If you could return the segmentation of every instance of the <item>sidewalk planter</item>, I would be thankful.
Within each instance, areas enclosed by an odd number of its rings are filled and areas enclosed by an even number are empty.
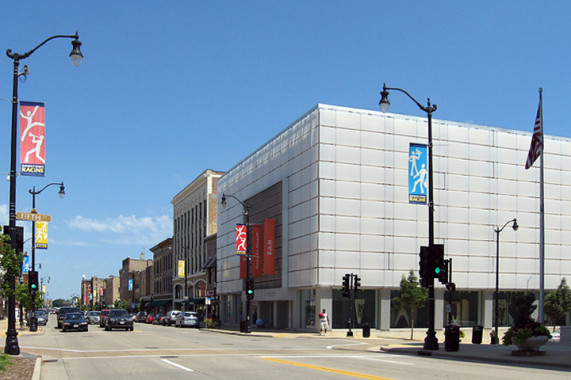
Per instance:
[[[538,351],[540,346],[546,344],[549,338],[544,335],[540,335],[542,336],[533,336],[528,338],[523,342],[517,345],[518,349],[521,351]]]

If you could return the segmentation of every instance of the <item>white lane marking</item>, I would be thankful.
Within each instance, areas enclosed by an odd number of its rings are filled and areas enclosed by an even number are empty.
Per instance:
[[[167,359],[160,359],[164,362],[171,365],[183,370],[184,370],[188,372],[194,372],[192,369],[188,368],[173,362]]]

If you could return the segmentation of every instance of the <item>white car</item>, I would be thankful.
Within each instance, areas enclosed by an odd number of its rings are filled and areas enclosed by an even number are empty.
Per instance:
[[[551,333],[552,337],[549,341],[558,342],[560,341],[560,329],[558,329]]]
[[[193,327],[197,327],[198,329],[199,325],[198,314],[195,312],[189,312],[185,311],[178,314],[176,318],[175,327],[184,327],[188,326]]]
[[[176,323],[176,317],[182,312],[178,310],[172,310],[168,312],[167,313],[163,319],[164,322],[163,323],[164,325],[169,326]]]

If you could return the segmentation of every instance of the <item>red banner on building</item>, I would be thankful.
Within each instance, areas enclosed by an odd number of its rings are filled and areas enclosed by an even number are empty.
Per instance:
[[[263,226],[259,224],[252,225],[252,277],[261,277],[263,273],[262,274],[263,248]]]
[[[46,155],[45,146],[45,103],[25,102],[20,102],[20,152],[21,174],[31,176],[45,176],[45,159]]]
[[[275,274],[275,234],[276,224],[275,220],[271,219],[266,219],[264,222],[264,265],[263,270],[264,274],[269,275]]]
[[[247,277],[247,267],[248,259],[246,255],[241,255],[240,258],[240,279],[246,279]]]
[[[236,227],[236,254],[241,255],[245,255],[247,251],[247,226],[244,224],[237,224]]]

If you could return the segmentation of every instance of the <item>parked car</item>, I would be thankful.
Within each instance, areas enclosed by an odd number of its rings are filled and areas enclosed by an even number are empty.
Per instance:
[[[100,316],[101,312],[99,311],[89,311],[86,318],[89,324],[98,324],[100,321]]]
[[[127,310],[123,309],[111,309],[105,320],[105,330],[110,331],[114,328],[123,328],[127,330],[133,331],[134,327],[133,325],[133,321]]]
[[[136,320],[138,322],[146,322],[147,313],[143,311],[141,311],[137,313]]]
[[[148,323],[148,324],[153,322],[154,318],[154,314],[151,313],[147,315],[146,319],[146,323]]]
[[[60,307],[60,308],[57,313],[57,328],[62,328],[62,323],[64,319],[64,316],[68,313],[77,313],[81,314],[81,312],[79,308],[75,307]]]
[[[175,323],[175,327],[186,327],[188,326],[193,327],[197,327],[198,329],[199,325],[198,315],[196,312],[192,312],[184,311],[186,312],[182,312],[177,315]]]
[[[156,314],[153,319],[152,324],[162,324],[162,319],[164,318],[163,314]]]
[[[71,331],[88,331],[88,325],[87,321],[81,312],[69,312],[64,315],[62,322],[62,332]]]
[[[105,319],[109,313],[110,310],[108,309],[103,309],[100,314],[99,327],[104,327],[105,325]]]
[[[172,310],[168,312],[167,313],[164,319],[164,325],[170,326],[176,322],[176,316],[182,312],[178,310]]]

